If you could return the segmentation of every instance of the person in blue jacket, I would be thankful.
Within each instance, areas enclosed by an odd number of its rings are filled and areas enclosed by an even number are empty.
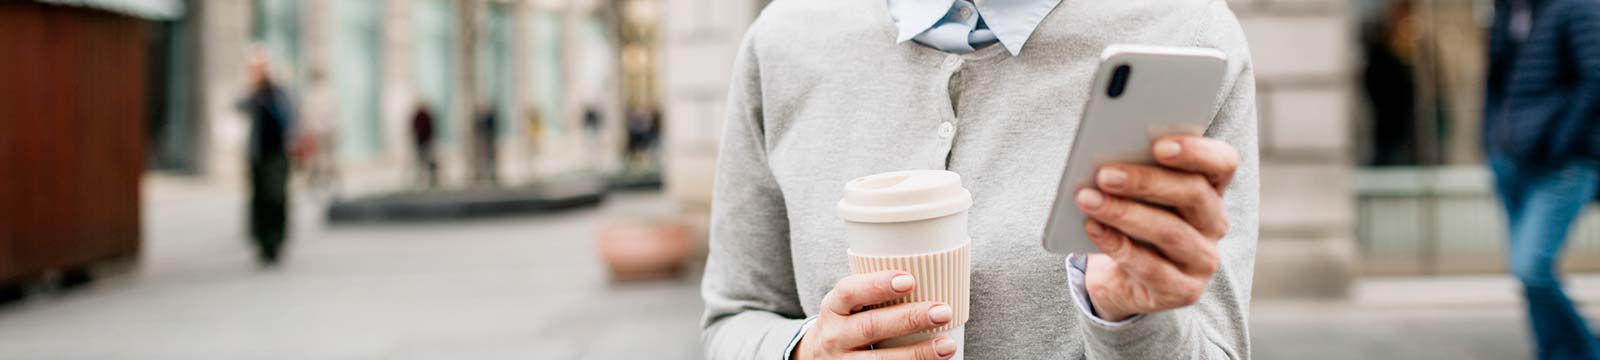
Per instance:
[[[1600,359],[1600,344],[1561,286],[1556,269],[1570,226],[1600,190],[1600,0],[1495,0],[1495,18],[1489,38],[1489,65],[1485,97],[1483,143],[1509,221],[1511,273],[1522,283],[1538,359]]]

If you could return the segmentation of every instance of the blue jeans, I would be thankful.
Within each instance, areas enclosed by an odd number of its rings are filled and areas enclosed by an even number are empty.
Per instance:
[[[1506,158],[1490,155],[1490,165],[1496,179],[1496,189],[1506,211],[1510,233],[1510,271],[1523,285],[1538,359],[1600,359],[1600,345],[1571,300],[1563,290],[1557,272],[1557,266],[1571,226],[1600,189],[1600,165],[1587,161],[1576,161],[1559,165],[1535,167],[1518,164]]]

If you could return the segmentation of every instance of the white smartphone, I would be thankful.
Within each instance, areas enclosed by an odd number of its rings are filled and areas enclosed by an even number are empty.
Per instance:
[[[1077,190],[1093,185],[1093,174],[1103,164],[1116,162],[1133,163],[1154,163],[1149,151],[1154,138],[1178,134],[1202,135],[1211,122],[1226,70],[1226,56],[1215,49],[1132,45],[1112,45],[1102,52],[1101,61],[1092,83],[1091,94],[1076,131],[1041,243],[1047,251],[1060,254],[1074,253],[1085,254],[1099,251],[1086,236],[1084,228],[1085,216],[1075,204]]]

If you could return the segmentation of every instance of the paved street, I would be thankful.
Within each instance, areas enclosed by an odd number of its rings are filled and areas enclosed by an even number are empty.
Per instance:
[[[699,289],[689,281],[610,286],[594,253],[591,233],[614,209],[582,210],[553,216],[505,218],[478,221],[321,229],[309,210],[296,215],[299,236],[292,242],[288,262],[280,269],[265,271],[255,268],[239,222],[240,203],[224,189],[175,189],[156,184],[147,214],[147,256],[138,272],[59,295],[0,308],[0,359],[415,359],[464,358],[635,359],[644,356],[661,359],[698,359]],[[655,203],[622,197],[615,204],[647,208]],[[622,214],[641,210],[617,209]]]
[[[1531,354],[1524,337],[1521,317],[1516,310],[1507,306],[1478,306],[1435,308],[1369,308],[1341,305],[1260,304],[1253,312],[1252,329],[1255,359],[1442,359],[1485,360],[1529,358]]]
[[[610,198],[604,206],[559,214],[453,222],[327,228],[316,222],[310,204],[300,209],[290,261],[282,269],[263,271],[255,268],[241,230],[239,202],[228,190],[167,179],[148,185],[146,257],[136,272],[98,282],[87,288],[0,307],[0,359],[523,359],[698,359],[698,317],[701,309],[694,274],[680,281],[610,285],[593,251],[592,234],[595,227],[623,216],[666,212],[658,196],[628,193]],[[1364,284],[1355,304],[1258,303],[1252,314],[1257,359],[1516,359],[1528,354],[1520,316],[1503,278],[1459,281],[1381,281]],[[1600,287],[1587,278],[1578,284],[1588,290]],[[1414,291],[1450,297],[1433,299]]]

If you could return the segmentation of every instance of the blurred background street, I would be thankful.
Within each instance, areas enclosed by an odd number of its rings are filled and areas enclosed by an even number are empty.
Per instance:
[[[0,0],[0,128],[0,359],[383,359],[404,358],[699,359],[700,278],[714,167],[734,51],[767,0]],[[1520,285],[1506,273],[1505,225],[1479,148],[1487,30],[1493,14],[1492,0],[1228,0],[1249,38],[1257,77],[1262,169],[1261,226],[1250,321],[1256,359],[1516,359],[1532,355]],[[290,230],[281,263],[272,266],[251,243],[249,194],[262,147],[254,129],[274,117],[294,119],[294,134],[282,144]],[[1563,264],[1572,296],[1582,304],[1600,302],[1600,214],[1590,211],[1576,225]]]

